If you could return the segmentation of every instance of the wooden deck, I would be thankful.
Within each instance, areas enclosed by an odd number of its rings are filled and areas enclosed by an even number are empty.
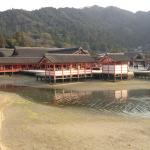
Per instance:
[[[65,70],[49,71],[45,71],[37,72],[36,75],[37,80],[47,80],[51,82],[55,82],[59,80],[64,81],[64,80],[68,80],[72,81],[74,79],[78,79],[76,80],[90,78],[92,77],[92,70],[90,69],[73,69],[71,70]]]
[[[135,70],[134,75],[135,78],[146,79],[150,79],[150,71],[146,71],[138,70],[140,71],[136,71]]]

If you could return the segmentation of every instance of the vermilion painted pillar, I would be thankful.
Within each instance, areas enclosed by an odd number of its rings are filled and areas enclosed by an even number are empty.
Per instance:
[[[55,64],[53,65],[54,75],[54,83],[56,83],[56,71]]]
[[[62,63],[61,65],[62,76],[62,80],[64,83],[64,65]]]
[[[70,82],[72,79],[72,65],[71,63],[69,69],[70,67]]]

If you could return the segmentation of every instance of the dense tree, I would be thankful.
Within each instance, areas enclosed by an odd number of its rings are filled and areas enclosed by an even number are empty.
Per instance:
[[[0,48],[4,48],[6,44],[6,42],[5,38],[1,33],[0,36]]]
[[[52,38],[51,34],[47,33],[42,33],[41,36],[41,45],[49,46],[53,46],[54,44],[54,42]]]
[[[10,37],[6,40],[7,44],[8,47],[21,46],[32,46],[33,44],[32,38],[26,33],[24,32],[18,32],[16,33],[12,36]]]
[[[82,46],[83,48],[95,50],[104,52],[109,51],[118,51],[122,50],[131,49],[141,46],[142,47],[149,45],[150,41],[150,12],[140,12],[134,13],[117,8],[113,7],[101,8],[103,7],[94,6],[93,7],[80,9],[68,8],[62,8],[58,9],[52,8],[43,8],[39,10],[32,11],[16,10],[15,9],[6,11],[0,13],[0,47],[9,46],[7,47],[12,47],[16,45],[23,46],[36,46],[57,47],[61,47]],[[7,37],[5,41],[4,35]]]

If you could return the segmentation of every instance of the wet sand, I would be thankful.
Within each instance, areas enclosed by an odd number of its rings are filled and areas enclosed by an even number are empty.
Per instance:
[[[59,83],[55,84],[51,84],[47,82],[43,81],[36,81],[36,78],[31,76],[19,75],[15,75],[11,77],[7,76],[1,76],[0,79],[0,85],[10,84],[18,86],[27,86],[37,88],[46,88],[63,89],[71,90],[84,91],[93,91],[110,90],[125,90],[142,89],[150,89],[150,80],[136,80],[138,79],[133,80],[129,80],[113,82],[108,81],[94,80],[85,81],[81,82]]]
[[[76,150],[80,149],[85,150],[135,150],[146,150],[150,149],[150,120],[142,118],[134,118],[116,115],[106,114],[105,113],[101,114],[95,111],[90,111],[85,109],[66,107],[66,108],[47,106],[35,103],[30,102],[19,96],[15,94],[3,93],[3,97],[9,101],[13,101],[13,104],[8,106],[4,111],[5,120],[3,123],[1,132],[3,145],[11,150],[33,150],[31,149],[40,150]]]
[[[0,76],[0,85],[7,85],[22,86],[26,86],[38,88],[47,88],[51,86],[50,84],[43,81],[36,81],[36,77],[34,76],[19,75],[15,75],[11,76],[12,77],[5,75],[7,76]]]
[[[102,81],[98,80],[92,81],[81,82],[66,84],[68,83],[62,84],[57,84],[53,86],[53,88],[60,89],[74,90],[81,91],[94,91],[111,90],[128,90],[145,89],[150,89],[150,80],[138,80],[134,79],[136,80],[129,80],[113,82],[106,81]]]
[[[59,107],[42,105],[37,103],[34,103],[16,94],[4,92],[0,92],[0,97],[5,103],[10,105],[4,105],[0,102],[0,106],[4,106],[3,108],[4,120],[2,124],[1,137],[1,143],[3,146],[3,150],[79,150],[137,150],[150,150],[150,118],[140,118],[115,115],[108,113],[102,113],[88,109],[67,107]],[[44,84],[39,82],[37,83],[34,78],[26,77],[16,77],[16,76],[12,78],[4,77],[9,79],[0,80],[0,85],[2,82],[19,84],[20,85],[32,86],[43,87],[64,88],[68,89],[81,90],[89,90],[114,89],[121,88],[126,89],[137,88],[150,89],[150,81],[141,81],[137,80],[117,82],[116,83],[106,82],[99,82],[91,81],[83,83],[63,84],[65,85],[59,84],[52,86],[47,84],[44,86]],[[17,80],[17,83],[16,79],[22,79],[22,81]]]
[[[4,109],[6,109],[7,106],[11,104],[10,98],[3,96],[4,93],[2,92],[0,92],[0,133],[2,133],[2,125],[4,121],[4,113],[3,115]],[[9,150],[3,145],[2,140],[2,134],[0,134],[0,150]]]

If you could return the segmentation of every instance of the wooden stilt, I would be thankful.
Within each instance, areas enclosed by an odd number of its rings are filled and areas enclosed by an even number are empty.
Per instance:
[[[86,62],[84,65],[84,77],[86,80]]]
[[[12,77],[13,75],[13,64],[12,66]]]
[[[53,65],[54,75],[54,83],[56,83],[56,75],[55,70],[56,72],[55,64]]]
[[[79,67],[80,67],[78,63],[77,69],[78,67],[77,72],[77,76],[79,82]]]
[[[70,81],[72,81],[72,64],[70,64]]]
[[[62,75],[62,82],[64,82],[64,65],[62,63],[61,67]]]
[[[5,71],[6,67],[4,65],[4,77],[5,75],[6,72]]]
[[[122,69],[122,62],[121,64],[121,80],[123,79],[122,76],[122,72],[123,74]]]
[[[49,67],[49,80],[51,83],[50,72],[50,64]]]

